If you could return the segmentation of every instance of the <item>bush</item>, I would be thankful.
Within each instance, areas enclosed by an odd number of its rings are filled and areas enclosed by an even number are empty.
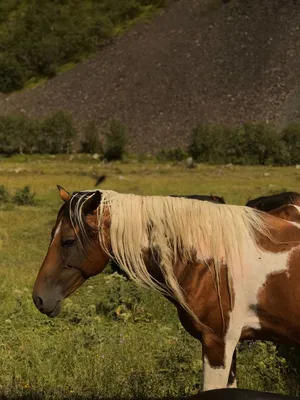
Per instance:
[[[210,125],[206,124],[198,124],[192,131],[191,141],[188,149],[188,153],[192,156],[194,160],[201,162],[205,162],[216,163],[225,162],[225,149],[224,145],[225,143],[224,136],[225,132],[223,127]]]
[[[26,186],[22,189],[17,190],[15,195],[13,198],[13,203],[14,203],[18,205],[35,205],[35,193],[32,193],[30,187],[28,186]]]
[[[7,203],[9,202],[10,197],[8,192],[4,185],[0,185],[0,204]]]
[[[249,123],[243,126],[245,131],[246,145],[245,152],[246,156],[251,164],[258,164],[262,165],[273,164],[286,164],[288,160],[289,156],[284,143],[282,142],[280,137],[275,130],[274,127],[268,124],[258,123],[259,124]]]
[[[300,123],[293,123],[288,126],[282,131],[282,140],[285,144],[290,156],[290,164],[299,164],[300,162]]]
[[[88,154],[94,153],[103,154],[103,148],[102,144],[100,140],[99,133],[96,123],[92,120],[87,126],[84,132],[84,138],[81,142],[81,152],[84,153],[90,153]]]
[[[72,148],[73,141],[75,140],[77,133],[73,125],[72,119],[69,115],[59,111],[44,120],[41,126],[41,133],[39,137],[38,144],[38,148],[40,153],[50,153],[54,154],[61,153],[70,153]]]
[[[104,150],[104,156],[108,161],[115,160],[121,160],[125,150],[126,139],[125,136],[125,127],[120,121],[116,120],[112,120],[110,123],[109,131],[106,135],[105,145]]]
[[[13,55],[6,53],[2,54],[4,55],[0,55],[0,92],[6,93],[10,92],[14,90],[18,90],[22,88],[25,80],[23,71],[21,66],[17,60]]]
[[[10,116],[8,117],[0,117],[0,151],[2,154],[11,155],[17,153],[22,153],[24,149],[25,145],[27,129],[27,122],[29,126],[29,121],[22,117],[18,116]]]
[[[262,123],[248,123],[241,126],[233,127],[223,127],[210,125],[200,124],[193,130],[190,144],[188,150],[189,154],[197,161],[215,163],[223,163],[246,164],[254,165],[258,164],[263,165],[273,164],[282,165],[289,163],[289,152],[285,143],[271,125]]]

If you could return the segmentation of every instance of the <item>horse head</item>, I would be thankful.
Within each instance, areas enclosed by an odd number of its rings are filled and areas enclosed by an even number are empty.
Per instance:
[[[101,195],[100,191],[89,192],[79,201],[75,192],[71,195],[66,191],[62,187],[58,186],[60,196],[64,203],[59,211],[55,225],[52,230],[51,241],[46,256],[36,279],[33,290],[33,300],[39,311],[51,317],[58,315],[61,309],[63,299],[70,295],[90,277],[99,273],[104,269],[110,259],[105,252],[101,248],[99,240],[99,231],[97,217],[97,209],[101,201]],[[102,228],[106,229],[104,225]]]

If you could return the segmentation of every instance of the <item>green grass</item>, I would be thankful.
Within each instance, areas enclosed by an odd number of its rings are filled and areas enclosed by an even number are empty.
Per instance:
[[[78,396],[113,398],[142,398],[185,395],[197,392],[201,387],[202,374],[201,345],[181,328],[174,307],[157,294],[140,288],[118,276],[111,275],[109,270],[91,279],[66,300],[61,315],[53,320],[39,313],[32,304],[31,291],[36,275],[46,253],[51,229],[61,203],[56,187],[58,183],[69,191],[93,188],[96,175],[107,174],[107,179],[101,188],[140,194],[213,194],[224,196],[227,203],[244,204],[248,198],[283,190],[298,190],[300,178],[300,171],[294,168],[250,167],[228,167],[199,165],[195,170],[188,170],[182,164],[158,163],[152,159],[142,162],[133,159],[103,165],[86,155],[62,156],[18,156],[0,160],[0,182],[12,193],[28,184],[36,194],[37,204],[33,206],[0,205],[0,305],[0,393],[10,399],[27,395],[31,398],[56,399],[74,399]],[[250,350],[245,345],[240,353],[238,366],[240,386],[255,389],[297,394],[299,390],[296,374],[287,375],[287,362],[278,356],[272,344],[258,344]]]

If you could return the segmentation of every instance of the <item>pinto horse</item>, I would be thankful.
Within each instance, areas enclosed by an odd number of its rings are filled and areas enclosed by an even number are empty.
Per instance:
[[[202,343],[204,390],[224,388],[231,384],[231,372],[234,368],[236,344],[241,340],[271,340],[281,342],[300,343],[300,288],[298,284],[300,277],[300,228],[293,223],[248,207],[218,204],[182,198],[155,196],[140,196],[103,190],[77,192],[70,194],[59,186],[59,193],[64,203],[60,209],[52,233],[52,239],[33,288],[33,300],[38,310],[52,318],[59,314],[63,301],[89,278],[102,272],[110,258],[114,259],[133,281],[141,285],[158,291],[176,306],[179,318],[184,328]]]
[[[267,212],[271,211],[280,207],[284,205],[293,204],[300,206],[300,193],[294,192],[284,192],[268,196],[263,196],[255,199],[249,200],[246,204],[246,206],[258,209]]]

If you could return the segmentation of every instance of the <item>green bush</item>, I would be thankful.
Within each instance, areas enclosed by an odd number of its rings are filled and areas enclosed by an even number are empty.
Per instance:
[[[35,200],[35,193],[32,193],[31,190],[29,186],[25,186],[25,187],[16,191],[15,195],[12,200],[14,201],[12,202],[18,205],[35,205],[36,201]]]
[[[0,185],[0,204],[7,203],[9,202],[10,197],[8,192],[5,186],[3,185],[4,184]]]
[[[20,64],[15,57],[16,56],[6,53],[0,55],[0,92],[6,93],[9,92],[20,89],[22,88],[25,80],[24,74],[22,68]]]
[[[282,131],[282,139],[286,146],[290,156],[290,164],[299,164],[300,162],[300,123],[293,123],[289,125]]]
[[[87,126],[84,132],[84,137],[82,141],[81,142],[81,152],[84,153],[94,153],[103,154],[103,147],[99,135],[100,137],[99,131],[95,122],[91,121]]]
[[[112,120],[109,127],[109,131],[106,135],[104,150],[104,157],[109,161],[114,160],[118,160],[122,159],[125,149],[126,140],[125,133],[126,132],[125,127],[120,121],[116,120]]]
[[[268,164],[285,164],[289,156],[284,143],[282,142],[280,137],[275,130],[274,127],[268,124],[260,123],[255,124],[253,123],[248,123],[243,126],[245,131],[246,143],[245,154],[248,159],[248,163],[253,164],[267,165]]]
[[[22,153],[25,146],[27,126],[28,120],[22,117],[18,116],[10,116],[6,117],[0,117],[0,153],[7,155],[11,155],[17,153]]]
[[[256,164],[265,165],[271,164],[282,165],[289,163],[290,155],[286,144],[271,125],[262,123],[248,123],[241,126],[231,127],[225,127],[200,124],[193,130],[190,143],[188,150],[189,153],[197,162],[224,163],[245,164],[256,165]]]
[[[44,120],[41,126],[41,132],[38,139],[38,148],[40,153],[50,153],[54,154],[61,153],[70,153],[72,149],[72,145],[74,140],[76,139],[77,133],[73,125],[71,116],[60,111],[50,116]]]
[[[219,163],[225,162],[225,152],[226,150],[224,146],[225,142],[224,136],[225,132],[224,127],[205,124],[198,124],[192,131],[191,141],[188,149],[188,153],[192,156],[195,161],[202,162]]]

